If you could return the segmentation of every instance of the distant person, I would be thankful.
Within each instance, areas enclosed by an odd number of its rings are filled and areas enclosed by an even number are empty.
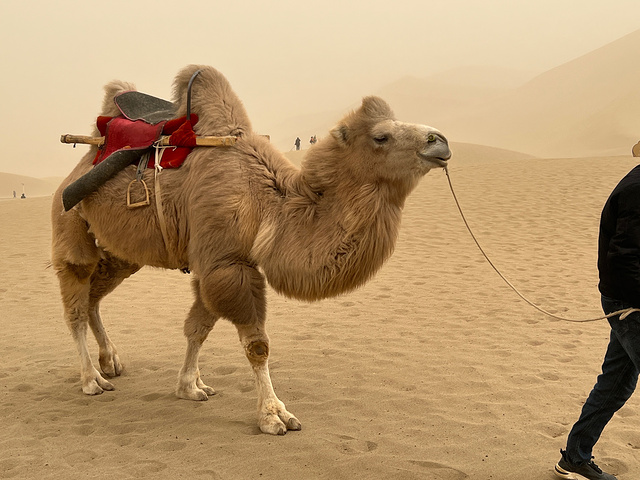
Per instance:
[[[316,143],[317,143],[317,139],[316,135],[312,135],[314,136],[311,136],[310,140],[310,144],[313,145]]]
[[[17,198],[17,195],[15,189],[13,192],[13,198]]]
[[[297,137],[294,143],[296,150],[300,150],[301,142],[300,138],[298,137]]]
[[[25,193],[22,193],[20,198],[22,199],[26,199],[26,197]]]
[[[599,376],[583,407],[579,418],[568,435],[566,450],[561,450],[561,458],[555,468],[556,476],[565,479],[616,480],[615,476],[601,471],[592,459],[592,450],[608,422],[632,395],[636,387],[640,370],[640,312],[633,312],[623,320],[616,316],[609,318],[611,328],[610,339]],[[601,214],[598,245],[599,288],[603,310],[607,314],[632,307],[640,308],[640,164],[621,180],[610,195]]]

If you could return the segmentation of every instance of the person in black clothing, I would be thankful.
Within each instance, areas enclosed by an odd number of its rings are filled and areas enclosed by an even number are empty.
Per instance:
[[[566,450],[561,450],[562,457],[555,468],[556,475],[562,479],[615,480],[616,476],[603,472],[592,460],[592,450],[610,419],[625,403],[635,390],[640,370],[640,312],[633,312],[623,320],[616,316],[608,318],[611,328],[609,344],[603,361],[602,372],[583,406],[581,414],[568,436]],[[604,206],[600,222],[598,249],[599,288],[603,309],[606,314],[629,308],[640,308],[640,164],[626,175],[614,189]]]

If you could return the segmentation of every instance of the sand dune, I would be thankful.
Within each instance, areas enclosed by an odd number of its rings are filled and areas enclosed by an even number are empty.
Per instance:
[[[530,79],[527,73],[481,67],[458,69],[425,78],[404,77],[374,92],[388,101],[399,119],[435,126],[444,132],[451,141],[489,145],[542,157],[569,157],[627,155],[640,136],[640,65],[635,59],[640,48],[640,29],[620,39]],[[292,147],[296,134],[306,146],[310,134],[322,135],[346,109],[293,118],[268,127],[276,145],[286,150]],[[353,109],[360,99],[354,99]]]
[[[459,141],[487,144],[526,152],[538,156],[564,156],[577,157],[591,155],[626,155],[640,137],[640,65],[634,60],[640,47],[640,29],[614,42],[546,72],[517,88],[493,92],[485,86],[474,93],[468,86],[458,88],[454,79],[448,84],[435,85],[431,82],[414,85],[406,82],[397,86],[395,94],[390,92],[389,97],[414,99],[413,103],[399,101],[395,111],[400,117],[413,118],[420,115],[429,119],[430,107],[434,105],[435,124],[448,134],[449,138]],[[433,99],[445,98],[444,109]]]
[[[404,121],[438,126],[446,120],[457,119],[469,114],[470,110],[484,104],[488,101],[504,95],[523,84],[533,76],[531,73],[491,67],[474,66],[449,70],[425,78],[403,77],[375,91],[364,93],[378,95],[388,101],[398,117]],[[301,138],[303,146],[307,146],[310,135],[323,135],[350,109],[359,107],[360,98],[354,97],[352,103],[324,111],[286,118],[282,121],[270,123],[266,128],[272,135],[272,142],[279,148],[286,151],[291,149],[296,136]]]
[[[13,198],[13,192],[16,192],[16,197],[21,197],[24,187],[24,192],[27,197],[47,196],[53,194],[62,180],[62,177],[52,177],[39,179],[31,177],[0,172],[0,198]]]
[[[269,328],[272,344],[272,376],[277,393],[303,424],[303,430],[277,438],[259,434],[255,420],[255,392],[251,372],[231,324],[219,322],[204,347],[201,364],[202,376],[220,393],[204,404],[176,399],[172,393],[186,344],[180,329],[192,301],[188,275],[145,268],[103,301],[103,317],[126,365],[126,374],[114,380],[117,390],[94,398],[81,394],[77,354],[62,317],[55,278],[49,269],[50,197],[0,202],[1,284],[0,350],[2,355],[0,374],[0,478],[100,478],[307,479],[552,480],[551,469],[599,369],[610,330],[604,321],[579,325],[548,319],[519,300],[498,278],[476,250],[455,209],[442,170],[430,173],[407,202],[400,239],[393,257],[370,284],[352,294],[314,304],[299,303],[270,293]],[[575,318],[599,315],[595,259],[599,212],[612,187],[636,163],[632,158],[526,159],[507,153],[495,162],[494,151],[474,146],[455,146],[450,174],[469,221],[492,259],[523,292],[549,310]],[[606,429],[596,451],[596,461],[623,480],[640,479],[640,397],[636,396],[623,408]]]

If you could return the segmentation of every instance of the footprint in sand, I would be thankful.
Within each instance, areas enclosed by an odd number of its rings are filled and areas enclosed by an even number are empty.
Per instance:
[[[159,472],[167,468],[167,464],[163,462],[148,460],[136,463],[136,465],[131,467],[131,472],[134,477],[138,477],[148,476],[151,474]]]
[[[187,446],[186,443],[179,441],[161,441],[153,444],[154,448],[160,451],[171,452],[183,450]]]
[[[567,426],[561,424],[549,422],[542,422],[535,425],[535,431],[546,437],[554,439],[565,436],[568,432]]]
[[[377,443],[370,441],[364,441],[345,435],[335,435],[337,441],[332,442],[337,450],[344,455],[356,455],[370,452],[378,448]]]
[[[93,425],[79,425],[77,426],[71,427],[71,431],[76,435],[78,436],[87,437],[94,433],[96,429]]]
[[[463,480],[469,478],[469,475],[459,470],[449,466],[435,462],[426,461],[410,460],[409,462],[420,467],[428,470],[429,476],[432,480]]]
[[[241,393],[245,393],[250,392],[255,390],[255,382],[252,380],[241,380],[237,386],[237,388]]]
[[[222,479],[222,476],[215,471],[210,469],[208,470],[197,470],[193,471],[194,474],[200,477],[209,479],[210,480],[218,480]]]
[[[221,366],[219,367],[218,367],[213,370],[216,375],[228,375],[232,374],[237,371],[237,367],[235,366]]]
[[[636,415],[636,411],[629,407],[625,408],[624,407],[615,414],[623,418],[632,417]]]
[[[627,445],[633,449],[636,450],[640,450],[640,433],[636,432],[627,432],[626,436],[628,440]]]
[[[26,384],[20,384],[11,389],[11,391],[16,392],[28,392],[32,390],[34,388],[30,385]]]
[[[152,394],[147,394],[142,396],[141,399],[144,401],[151,402],[157,400],[165,395],[158,393],[150,393]]]
[[[627,473],[629,469],[626,463],[617,459],[609,457],[602,457],[598,459],[598,463],[599,467],[608,472],[612,472],[617,476],[621,476]]]
[[[308,334],[297,334],[299,335],[294,335],[292,338],[297,341],[303,341],[310,340],[314,337],[312,335]]]

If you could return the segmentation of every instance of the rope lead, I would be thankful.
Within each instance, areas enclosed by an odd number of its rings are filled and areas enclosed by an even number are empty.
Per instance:
[[[570,319],[555,315],[537,305],[524,296],[499,270],[493,263],[483,249],[472,230],[463,212],[453,187],[449,173],[448,168],[444,167],[450,189],[457,208],[466,227],[476,245],[486,260],[493,269],[508,286],[525,302],[537,310],[546,315],[559,320],[576,323],[591,322],[601,320],[620,315],[621,321],[634,312],[640,312],[640,308],[629,308],[621,310],[602,316],[596,318],[582,319]]]

